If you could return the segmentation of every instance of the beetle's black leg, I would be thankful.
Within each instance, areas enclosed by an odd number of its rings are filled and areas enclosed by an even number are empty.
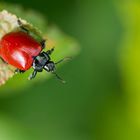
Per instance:
[[[25,28],[20,19],[18,18],[17,22],[18,22],[19,27],[25,32],[28,34],[29,34],[29,30]]]
[[[45,47],[46,45],[46,40],[44,38],[41,42],[42,51]]]
[[[27,78],[30,80],[34,78],[35,78],[36,74],[37,76],[37,71],[35,69],[30,76]]]
[[[45,52],[40,53],[43,54],[46,58],[48,62],[50,59],[50,57],[49,57],[52,53],[54,50],[54,48],[52,48],[52,49]]]
[[[14,72],[15,74],[18,73],[24,73],[26,71],[22,70],[21,70],[17,68]]]
[[[2,62],[7,64],[9,63],[5,62],[0,56],[0,60],[2,60]]]
[[[19,69],[17,69],[13,72],[16,74],[19,73]]]
[[[51,55],[54,50],[54,48],[51,49],[46,52],[48,55]]]
[[[20,73],[24,73],[26,71],[22,70],[19,70]]]

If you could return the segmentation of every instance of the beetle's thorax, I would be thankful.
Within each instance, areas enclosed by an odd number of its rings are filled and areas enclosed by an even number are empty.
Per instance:
[[[51,61],[49,54],[46,53],[46,52],[42,52],[37,56],[35,57],[33,63],[33,67],[36,71],[40,72],[44,69],[49,72],[53,72],[55,69],[55,65],[53,61]]]

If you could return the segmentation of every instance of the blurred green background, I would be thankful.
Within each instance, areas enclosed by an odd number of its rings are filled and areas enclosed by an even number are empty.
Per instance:
[[[0,140],[73,140],[140,140],[140,38],[140,4],[139,0],[105,0],[50,0],[35,0],[37,1],[29,0],[6,0],[6,2],[10,2],[14,4],[19,4],[28,9],[33,9],[43,14],[50,24],[55,24],[59,26],[61,30],[77,39],[81,47],[81,51],[79,55],[71,61],[62,67],[57,71],[67,80],[67,84],[63,85],[52,78],[46,81],[36,83],[29,88],[16,91],[10,95],[0,97]]]

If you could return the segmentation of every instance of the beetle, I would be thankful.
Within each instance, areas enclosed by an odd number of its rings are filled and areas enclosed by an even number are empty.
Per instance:
[[[54,48],[45,52],[43,50],[45,46],[45,42],[47,42],[43,39],[40,40],[42,41],[38,41],[30,35],[30,30],[27,29],[26,26],[25,27],[19,19],[17,20],[19,27],[20,30],[8,33],[1,38],[0,43],[0,56],[4,62],[5,62],[17,68],[15,71],[17,73],[21,73],[26,71],[32,67],[34,69],[32,73],[29,77],[28,79],[30,80],[36,77],[37,73],[42,71],[45,70],[48,72],[50,72],[53,74],[60,80],[64,83],[65,81],[60,77],[59,77],[55,71],[56,67],[55,67],[58,63],[62,62],[65,58],[57,62],[56,63],[52,61],[50,56],[54,50]]]

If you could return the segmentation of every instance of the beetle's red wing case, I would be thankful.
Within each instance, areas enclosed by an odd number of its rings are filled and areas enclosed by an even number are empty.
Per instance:
[[[26,33],[22,32],[13,32],[8,34],[7,34],[1,39],[0,44],[0,55],[7,63],[12,65],[21,70],[26,70],[30,68],[31,66],[33,61],[33,57],[36,56],[40,53],[42,49],[40,43],[35,40],[30,36]]]

